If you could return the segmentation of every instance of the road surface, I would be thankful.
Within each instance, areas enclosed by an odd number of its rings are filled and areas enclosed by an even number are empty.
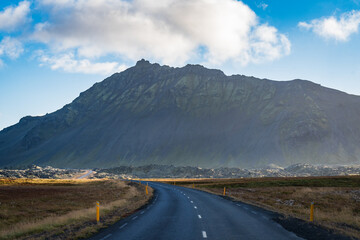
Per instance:
[[[83,179],[87,177],[94,172],[91,170],[90,169],[87,173],[77,178],[79,179]]]
[[[271,220],[271,213],[243,204],[230,201],[218,196],[192,189],[165,184],[149,182],[149,186],[155,189],[155,196],[153,202],[143,209],[128,217],[122,220],[91,238],[91,240],[101,240],[122,239],[131,240],[136,239],[159,240],[170,240],[179,239],[183,240],[202,239],[217,239],[221,240],[234,239],[238,240],[243,239],[274,239],[278,240],[287,239],[300,239],[293,233],[287,231],[275,222]]]

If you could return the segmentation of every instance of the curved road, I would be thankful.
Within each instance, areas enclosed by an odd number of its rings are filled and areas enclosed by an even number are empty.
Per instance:
[[[88,170],[88,172],[83,175],[77,178],[79,179],[83,179],[87,177],[94,172],[92,170]]]
[[[165,184],[149,182],[149,186],[155,189],[155,196],[152,203],[145,208],[126,218],[120,221],[91,238],[91,240],[122,239],[133,240],[131,239],[166,240],[180,239],[184,240],[201,239],[271,239],[277,240],[288,239],[300,239],[293,233],[287,231],[275,222],[271,220],[271,213],[243,204],[230,201],[218,196],[192,189]]]

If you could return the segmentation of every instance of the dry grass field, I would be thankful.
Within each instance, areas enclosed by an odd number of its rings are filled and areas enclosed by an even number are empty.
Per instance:
[[[219,179],[185,180],[167,179],[167,183],[191,187],[195,186],[195,188],[222,195],[224,187],[226,187],[226,195],[234,199],[255,205],[287,215],[309,221],[310,205],[312,201],[315,205],[314,223],[340,232],[343,234],[360,239],[360,176],[350,176],[348,177],[333,177],[267,178]]]
[[[152,195],[152,189],[150,189],[149,195],[145,195],[145,187],[138,184],[112,180],[58,180],[36,179],[0,179],[0,239],[75,239],[81,237],[87,236],[131,213],[146,203]],[[96,224],[96,201],[100,201],[100,224]]]

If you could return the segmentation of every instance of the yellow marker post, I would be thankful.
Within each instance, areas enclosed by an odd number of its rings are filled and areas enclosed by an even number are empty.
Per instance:
[[[176,185],[175,182],[174,180],[174,185]]]
[[[314,218],[314,204],[312,201],[310,209],[310,221],[313,222]]]
[[[146,195],[148,195],[148,186],[146,186]]]
[[[226,187],[224,187],[223,197],[224,196],[226,195]]]
[[[193,189],[194,187],[194,182],[192,187]]]
[[[96,219],[98,224],[100,220],[100,216],[99,209],[100,211],[99,203],[97,200],[96,207]]]

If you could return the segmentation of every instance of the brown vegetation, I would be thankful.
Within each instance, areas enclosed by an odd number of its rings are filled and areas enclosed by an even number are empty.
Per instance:
[[[46,238],[65,239],[72,239],[88,235],[95,232],[100,228],[105,226],[136,210],[146,203],[153,193],[150,188],[150,195],[145,195],[144,187],[136,184],[112,180],[62,180],[28,179],[0,179],[0,239],[42,239]],[[101,224],[96,224],[95,217],[95,207],[96,201],[100,201],[101,211]]]

